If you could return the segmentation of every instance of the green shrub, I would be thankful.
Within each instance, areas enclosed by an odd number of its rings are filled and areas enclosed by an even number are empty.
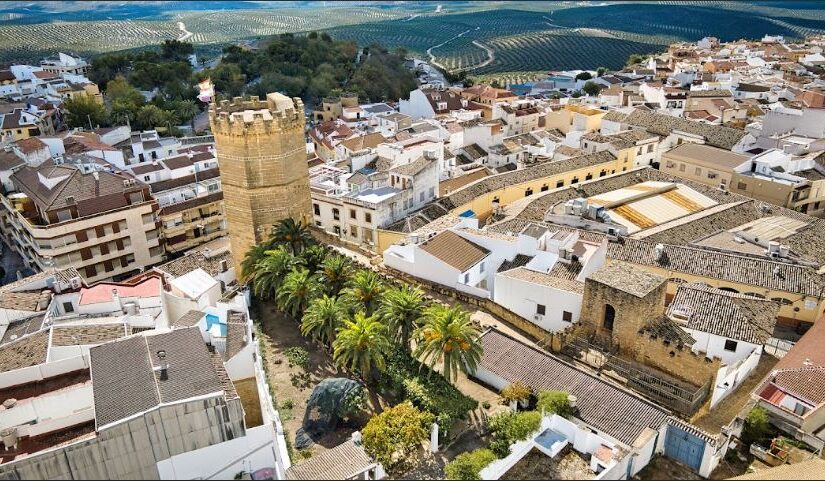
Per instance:
[[[755,407],[747,414],[743,427],[741,439],[745,445],[749,445],[754,443],[763,444],[770,439],[772,430],[769,420],[768,410],[760,407]]]
[[[539,392],[537,398],[536,410],[539,412],[543,412],[548,415],[555,414],[564,417],[570,416],[574,413],[574,409],[570,405],[568,392],[560,391],[545,390]]]
[[[508,402],[517,401],[523,401],[528,399],[532,394],[532,389],[519,381],[517,381],[502,389],[501,394],[502,398]]]
[[[292,366],[297,366],[304,370],[304,371],[308,370],[310,361],[308,352],[306,349],[299,347],[292,347],[284,350],[284,355],[287,359],[291,367]]]
[[[508,456],[509,450],[511,444],[525,439],[539,428],[541,423],[541,413],[536,411],[527,411],[523,412],[511,412],[498,414],[491,417],[489,421],[489,426],[494,436],[494,440],[489,447],[501,458]]]
[[[446,479],[451,480],[476,480],[480,479],[480,472],[488,465],[496,459],[496,455],[492,450],[482,448],[469,452],[460,454],[452,461],[445,466]]]
[[[482,404],[482,406],[485,410],[490,409],[491,405],[489,401],[483,401]]]
[[[339,407],[338,414],[341,418],[349,418],[363,411],[366,404],[366,394],[363,389],[359,387],[360,388],[349,391],[342,401]]]
[[[363,437],[363,446],[369,455],[391,472],[404,465],[412,454],[419,450],[423,442],[428,438],[433,417],[429,412],[419,410],[408,401],[387,409],[370,419],[362,431]]]
[[[416,360],[403,350],[399,349],[387,356],[385,369],[382,381],[382,386],[385,391],[392,391],[400,389],[400,395],[409,400],[416,406],[430,412],[436,416],[443,433],[450,427],[453,421],[465,418],[469,412],[477,407],[477,401],[464,395],[442,376]]]

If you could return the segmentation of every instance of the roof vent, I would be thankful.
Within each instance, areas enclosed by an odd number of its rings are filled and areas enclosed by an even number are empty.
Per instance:
[[[655,248],[654,249],[654,255],[655,259],[657,262],[661,262],[663,258],[664,254],[664,245],[660,243],[661,244],[656,244]]]

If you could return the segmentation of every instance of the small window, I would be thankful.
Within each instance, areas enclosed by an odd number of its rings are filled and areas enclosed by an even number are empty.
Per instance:
[[[543,184],[540,190],[542,192],[548,191],[549,190],[549,186],[547,184]]]
[[[808,407],[800,403],[797,403],[794,409],[794,413],[800,416],[804,416],[808,411]]]
[[[652,153],[653,151],[653,144],[649,144],[647,148],[647,153]]]
[[[593,177],[592,173],[588,173],[586,176],[585,180],[588,181],[592,179]]]
[[[572,181],[571,179],[571,184],[577,184],[579,181],[578,177],[573,177]]]
[[[464,284],[468,284],[469,283],[469,279],[470,277],[469,273],[465,273],[464,276],[463,282]]]
[[[567,311],[563,311],[563,313],[562,318],[564,322],[572,322],[573,316],[571,312]]]
[[[483,273],[485,270],[485,264],[483,261],[480,265],[480,273]]]
[[[435,196],[435,189],[434,187],[430,187],[429,192],[429,196],[430,198],[434,198]]]
[[[525,197],[531,196],[533,193],[533,189],[531,188],[527,188],[525,192]]]
[[[727,351],[732,352],[736,352],[738,344],[738,343],[739,342],[728,339],[725,342],[724,346],[724,350]]]
[[[424,202],[425,200],[425,192],[422,191],[420,194],[420,202]]]
[[[371,213],[367,213],[369,212],[365,213],[365,222],[367,223],[371,223]]]
[[[677,141],[677,145],[681,145],[683,143],[683,139],[682,138],[678,138]]]
[[[696,176],[700,176],[702,171],[701,168],[697,168],[699,167],[695,168],[695,174]]]
[[[339,209],[335,208],[333,208],[333,216],[334,220],[340,220],[340,216]]]
[[[615,316],[615,310],[613,306],[607,303],[605,306],[603,324],[603,328],[607,330],[612,331],[614,326]]]
[[[313,204],[314,214],[316,215],[320,215],[320,206],[317,204]]]
[[[61,305],[63,305],[63,309],[65,313],[69,313],[74,312],[74,308],[72,303],[70,302],[65,302]]]
[[[737,189],[740,190],[746,190],[747,188],[747,184],[743,182],[738,182],[737,185]]]
[[[564,186],[564,180],[558,180],[556,184],[556,188],[560,188]]]
[[[354,209],[350,209],[350,218],[352,219],[356,219],[357,217],[356,211]]]
[[[686,165],[683,163],[682,162],[679,166],[679,171],[681,172],[685,172],[686,168]]]
[[[546,311],[546,306],[541,304],[537,304],[536,307],[536,314],[539,315],[545,315]]]

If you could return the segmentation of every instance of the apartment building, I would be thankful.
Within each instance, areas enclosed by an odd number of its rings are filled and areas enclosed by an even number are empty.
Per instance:
[[[108,172],[89,165],[56,165],[46,163],[38,167],[26,166],[14,172],[9,178],[14,189],[0,197],[0,222],[5,241],[22,256],[27,266],[37,271],[74,266],[88,283],[108,279],[121,279],[161,261],[163,254],[157,217],[158,204],[151,196],[149,187],[128,174]]]
[[[64,53],[58,53],[57,57],[43,59],[40,63],[41,68],[44,70],[61,76],[65,74],[79,75],[83,75],[87,72],[89,65],[85,60],[79,57],[74,57]]]

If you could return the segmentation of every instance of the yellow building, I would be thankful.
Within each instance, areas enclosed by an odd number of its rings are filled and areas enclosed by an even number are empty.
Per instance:
[[[298,98],[291,99],[279,93],[270,93],[264,102],[253,96],[248,100],[237,97],[232,101],[225,100],[210,106],[209,114],[211,129],[215,138],[225,209],[236,272],[240,272],[241,261],[251,247],[269,237],[273,225],[283,219],[290,218],[306,223],[311,221],[312,213],[304,132],[305,119],[302,101]]]
[[[548,112],[545,118],[545,130],[557,129],[565,134],[571,131],[577,131],[592,132],[600,129],[602,117],[607,114],[607,111],[592,108],[578,104],[567,104],[564,107]]]

